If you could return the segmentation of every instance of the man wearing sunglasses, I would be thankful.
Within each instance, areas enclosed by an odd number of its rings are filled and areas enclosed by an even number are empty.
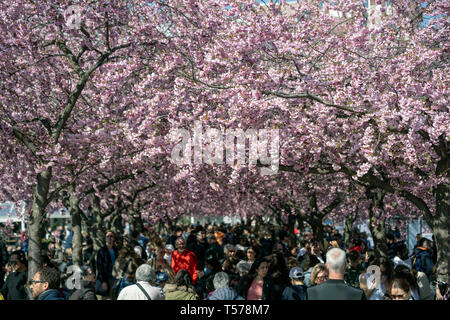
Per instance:
[[[33,299],[38,300],[65,300],[63,296],[59,290],[60,288],[60,274],[58,270],[54,268],[48,267],[43,267],[34,275],[33,280],[30,281],[31,285],[32,295]]]
[[[0,291],[5,300],[28,300],[28,298],[25,287],[27,283],[28,278],[27,269],[27,262],[26,257],[24,251],[20,250],[15,250],[17,251],[12,252],[10,259],[8,263],[13,271],[11,274],[9,274],[3,286]]]

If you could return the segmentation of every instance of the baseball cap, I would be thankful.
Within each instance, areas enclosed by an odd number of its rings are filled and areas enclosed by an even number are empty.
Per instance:
[[[304,274],[302,268],[298,267],[293,267],[290,271],[289,273],[289,277],[293,279],[297,280],[304,277]]]
[[[158,283],[159,283],[163,281],[167,281],[168,279],[168,274],[164,272],[157,272],[155,282]]]

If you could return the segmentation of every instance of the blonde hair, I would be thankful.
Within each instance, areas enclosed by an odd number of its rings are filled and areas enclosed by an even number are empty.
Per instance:
[[[315,284],[317,277],[320,272],[327,271],[325,264],[321,263],[319,263],[314,266],[311,272],[310,281],[311,284]]]

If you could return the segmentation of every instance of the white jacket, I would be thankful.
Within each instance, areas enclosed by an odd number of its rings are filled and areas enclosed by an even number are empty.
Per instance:
[[[122,289],[117,299],[118,300],[148,300],[146,296],[136,284],[133,284]],[[152,300],[165,300],[165,295],[161,288],[152,286],[148,282],[142,281],[137,282],[141,285],[148,294]]]

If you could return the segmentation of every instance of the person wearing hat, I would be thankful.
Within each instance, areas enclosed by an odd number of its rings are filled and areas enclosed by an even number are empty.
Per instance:
[[[26,290],[26,286],[28,279],[27,261],[24,250],[17,250],[12,252],[8,263],[14,272],[9,274],[3,286],[0,291],[5,300],[28,300],[28,296]]]
[[[167,273],[165,272],[157,272],[156,274],[155,283],[159,289],[160,288],[163,289],[166,283],[168,282],[169,278]]]
[[[282,300],[306,300],[306,294],[307,288],[303,281],[304,281],[304,274],[301,268],[297,266],[292,268],[289,273],[289,277],[291,281],[291,285],[285,288],[282,295]]]

